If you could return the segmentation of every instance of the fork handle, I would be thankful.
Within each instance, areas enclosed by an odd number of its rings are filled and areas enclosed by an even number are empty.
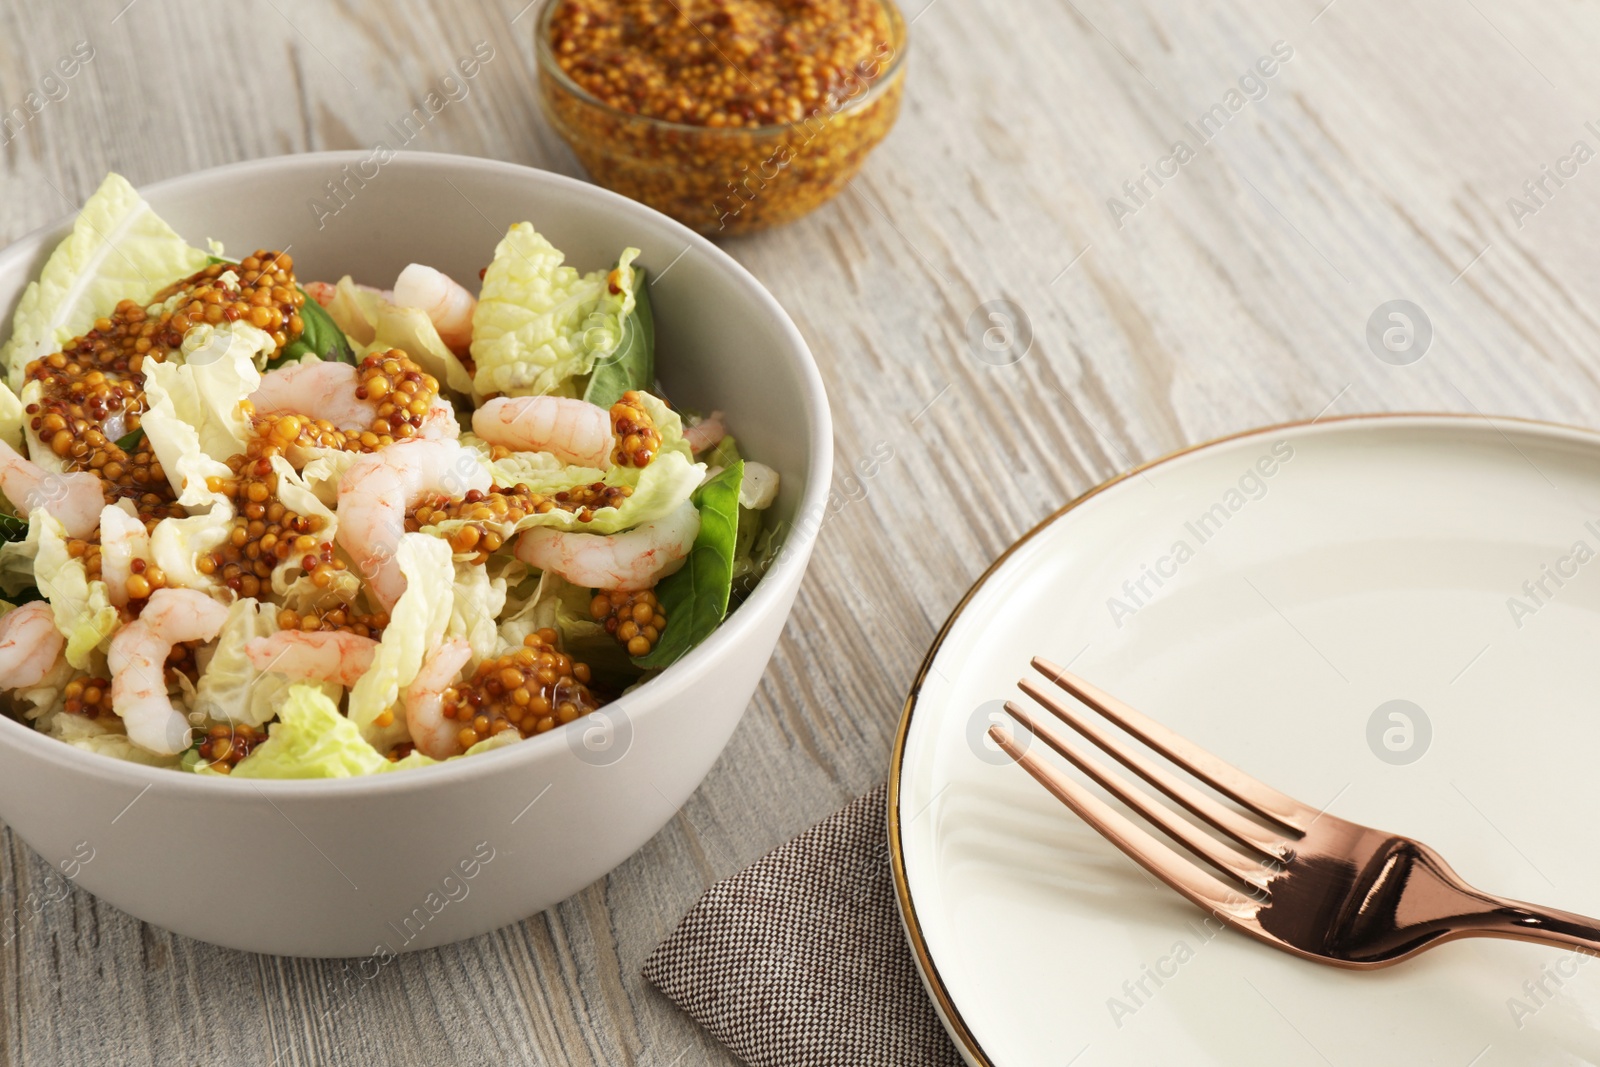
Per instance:
[[[1560,947],[1568,947],[1594,955],[1600,955],[1600,920],[1574,913],[1537,906],[1521,901],[1482,894],[1485,903],[1490,905],[1478,922],[1462,931],[1467,934],[1515,939]]]

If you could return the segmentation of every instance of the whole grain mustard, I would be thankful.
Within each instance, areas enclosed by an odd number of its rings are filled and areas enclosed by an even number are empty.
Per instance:
[[[891,127],[899,111],[904,24],[889,0],[550,0],[540,27],[541,89],[547,114],[595,180],[711,235],[736,234],[790,221],[836,195]]]

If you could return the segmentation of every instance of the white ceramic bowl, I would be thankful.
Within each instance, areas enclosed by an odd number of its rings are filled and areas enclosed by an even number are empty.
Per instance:
[[[787,542],[779,561],[738,610],[707,641],[647,685],[609,706],[609,721],[590,718],[498,751],[424,770],[369,778],[301,782],[234,780],[146,768],[78,750],[0,716],[0,817],[47,861],[75,875],[77,884],[147,922],[219,945],[274,954],[376,958],[471,937],[539,912],[608,873],[661,828],[702,780],[725,745],[759,682],[795,596],[820,522],[831,469],[831,423],[822,382],[803,338],[770,293],[727,254],[683,226],[631,200],[569,178],[491,160],[407,152],[381,164],[371,152],[340,152],[256,160],[165,181],[143,191],[155,210],[193,243],[216,237],[233,253],[289,246],[301,280],[336,280],[341,274],[384,285],[413,259],[471,280],[510,224],[528,219],[583,271],[609,264],[625,246],[637,246],[651,272],[661,378],[676,405],[725,412],[747,453],[781,471],[777,518],[786,524]],[[70,225],[69,219],[0,251],[0,301],[6,332],[17,297]]]

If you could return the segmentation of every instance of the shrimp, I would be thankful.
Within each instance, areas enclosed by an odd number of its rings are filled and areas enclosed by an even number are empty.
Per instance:
[[[109,505],[102,511],[100,521],[101,557],[101,577],[107,587],[109,599],[114,606],[123,607],[128,603],[127,581],[134,574],[133,565],[134,560],[150,561],[150,536],[143,522],[117,505]]]
[[[330,682],[351,688],[370,667],[378,641],[342,632],[280,631],[269,636],[252,639],[245,644],[245,653],[257,670],[270,670],[299,679]],[[463,638],[448,640],[430,653],[405,693],[404,704],[408,729],[416,747],[432,758],[441,759],[461,752],[457,727],[442,715],[442,695],[472,655],[471,645]]]
[[[489,473],[475,452],[454,441],[409,439],[357,458],[339,482],[337,506],[338,522],[336,541],[353,559],[383,609],[390,612],[407,585],[395,554],[405,527],[405,513],[430,492],[458,498],[471,491],[485,492],[493,486]]]
[[[547,452],[566,462],[593,468],[608,467],[615,443],[610,413],[605,409],[579,399],[547,396],[490,399],[473,413],[473,432],[485,442],[519,451]]]
[[[107,660],[112,676],[112,708],[123,721],[132,742],[149,751],[172,756],[181,753],[190,743],[190,724],[185,715],[173,707],[167,688],[165,666],[174,645],[187,641],[209,641],[217,636],[228,616],[228,607],[196,590],[167,587],[153,591],[139,618],[121,629],[112,640]]]
[[[603,590],[636,591],[650,588],[659,579],[680,569],[699,532],[700,518],[693,504],[686,501],[667,516],[627,532],[607,536],[587,533],[570,533],[539,526],[522,532],[515,551],[517,558],[540,570],[553,571],[576,585]]]
[[[262,376],[259,386],[250,398],[257,416],[300,414],[327,421],[342,430],[365,429],[375,420],[378,406],[376,402],[358,397],[356,391],[360,383],[359,368],[346,363],[320,361],[287,365]]]
[[[105,501],[99,477],[89,472],[56,473],[48,471],[19,454],[9,443],[0,440],[0,491],[25,517],[36,509],[43,509],[60,521],[70,538],[87,538],[95,530]]]
[[[332,283],[317,281],[308,281],[301,284],[303,289],[319,306],[325,308],[331,304],[337,295],[337,286]]]
[[[459,356],[468,353],[472,338],[472,321],[477,299],[466,289],[447,275],[428,266],[412,263],[401,272],[396,281],[393,292],[393,304],[424,311],[437,330],[442,342]]]
[[[461,429],[453,405],[442,396],[435,396],[428,411],[424,416],[416,436],[428,440],[452,440],[460,438]]]
[[[683,431],[683,440],[689,445],[692,452],[697,455],[716,446],[727,434],[722,412],[714,410],[711,415]]]
[[[440,645],[429,654],[405,693],[404,700],[407,727],[415,747],[431,758],[443,760],[462,751],[459,735],[461,724],[443,715],[442,694],[456,679],[462,668],[470,661],[472,650],[469,642],[462,638],[453,638]]]
[[[251,639],[244,644],[245,654],[257,670],[277,672],[299,680],[332,681],[346,688],[352,687],[371,666],[378,642],[374,639],[342,631],[305,632],[297,630],[287,630]]]
[[[14,609],[0,617],[0,690],[26,688],[39,684],[59,662],[66,640],[56,627],[52,607],[46,601],[36,601]]]
[[[266,374],[250,399],[257,416],[297,414],[325,421],[342,430],[364,430],[376,420],[379,408],[378,402],[360,397],[357,392],[360,382],[360,368],[344,363],[327,361],[288,365]],[[453,406],[445,398],[435,396],[416,436],[428,439],[456,438],[460,433]]]

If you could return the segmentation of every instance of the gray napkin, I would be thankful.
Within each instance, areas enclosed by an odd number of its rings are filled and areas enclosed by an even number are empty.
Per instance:
[[[961,1067],[962,1062],[927,998],[898,918],[886,842],[886,788],[879,787],[736,875],[708,890],[644,964],[643,975],[751,1067]]]

